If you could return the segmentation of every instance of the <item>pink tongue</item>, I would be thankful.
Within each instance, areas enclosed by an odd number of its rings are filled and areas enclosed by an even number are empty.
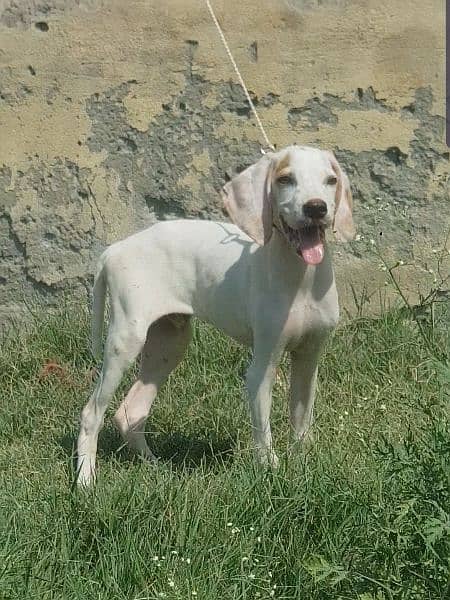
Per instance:
[[[318,227],[310,227],[301,231],[300,238],[300,242],[298,248],[298,252],[306,263],[312,265],[317,265],[323,260],[324,254],[324,247],[320,237],[320,232]]]

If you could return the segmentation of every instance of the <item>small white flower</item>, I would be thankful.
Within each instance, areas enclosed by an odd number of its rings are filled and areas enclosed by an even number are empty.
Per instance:
[[[362,404],[360,403],[358,403],[356,404],[357,408],[362,408]]]
[[[272,597],[275,595],[275,590],[272,589],[269,594],[271,598]]]
[[[348,411],[344,411],[344,415],[347,416],[349,415],[349,412]]]
[[[361,239],[361,235],[359,234],[358,233],[355,237],[355,241],[360,241]]]
[[[176,585],[175,584],[174,580],[170,579],[169,578],[168,583],[169,587],[173,587],[172,588]]]
[[[271,571],[268,572],[268,577],[271,578],[273,577],[273,575]]]
[[[405,264],[403,260],[399,260],[398,262],[398,266],[403,266]]]
[[[189,564],[191,563],[191,559],[189,557],[185,559],[186,563]]]
[[[251,530],[249,531],[254,531],[254,527],[252,526],[251,525],[249,529]]]
[[[197,596],[197,592],[196,590],[192,590],[191,593],[192,596]]]
[[[261,536],[258,536],[256,539],[257,543],[261,543]]]
[[[178,555],[178,551],[174,550],[172,550],[171,553],[173,555]]]
[[[159,557],[156,555],[154,556],[153,556],[152,560],[156,562],[157,561],[159,561]]]
[[[228,522],[227,525],[227,527],[232,527],[233,525],[233,523],[232,522]]]
[[[255,574],[253,573],[251,573],[248,575],[249,579],[255,579]]]
[[[231,531],[232,534],[235,534],[240,532],[240,529],[237,527],[233,527]]]
[[[370,244],[373,245],[375,245],[375,240],[371,238],[370,240]]]
[[[385,404],[381,404],[380,406],[380,410],[384,411],[386,410],[386,406]]]
[[[249,560],[247,556],[243,556],[245,557],[242,557],[241,561],[244,562],[248,561]]]

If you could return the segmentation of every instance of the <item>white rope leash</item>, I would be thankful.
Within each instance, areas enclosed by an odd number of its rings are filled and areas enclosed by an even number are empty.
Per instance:
[[[220,36],[229,58],[232,64],[241,86],[245,94],[250,107],[254,115],[258,125],[261,131],[266,144],[271,150],[275,150],[275,148],[268,138],[249,93],[232,54],[222,30],[216,17],[210,2],[209,0],[205,0],[211,16]],[[265,152],[262,148],[262,153],[265,154]]]

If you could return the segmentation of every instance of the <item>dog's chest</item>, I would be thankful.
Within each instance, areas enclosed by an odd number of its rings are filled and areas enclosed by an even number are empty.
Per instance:
[[[306,337],[323,337],[337,326],[339,315],[339,310],[337,300],[337,296],[333,295],[318,302],[307,296],[299,298],[293,303],[289,310],[283,333],[288,348],[296,348]]]

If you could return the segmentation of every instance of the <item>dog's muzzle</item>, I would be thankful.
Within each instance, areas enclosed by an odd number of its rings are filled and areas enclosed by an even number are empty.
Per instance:
[[[313,265],[317,265],[322,262],[324,255],[325,230],[328,224],[321,219],[305,218],[297,228],[291,228],[281,216],[280,217],[283,232],[288,242],[295,250],[297,255],[303,259],[306,264]]]
[[[327,212],[327,206],[326,202],[319,198],[314,198],[306,202],[303,206],[303,212],[306,217],[314,220],[318,220],[322,219],[326,216]]]

